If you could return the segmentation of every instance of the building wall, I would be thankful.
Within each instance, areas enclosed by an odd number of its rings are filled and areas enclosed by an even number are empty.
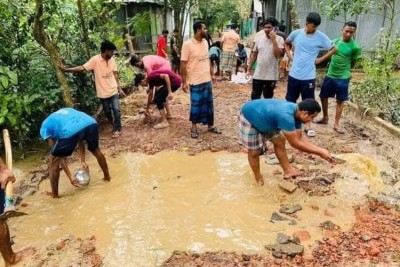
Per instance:
[[[384,17],[380,15],[382,12],[378,10],[374,10],[370,12],[370,13],[352,17],[347,18],[347,20],[352,20],[356,22],[358,26],[357,33],[355,38],[359,44],[360,44],[364,51],[374,50],[376,43],[376,38],[375,38],[382,28],[388,27],[389,23],[388,19],[384,19]],[[322,21],[319,30],[325,33],[331,38],[333,39],[341,36],[341,29],[344,23],[344,17],[338,17],[333,20],[328,19],[327,17],[322,16]],[[301,26],[305,24],[305,19],[308,13],[313,11],[318,13],[318,10],[312,6],[312,0],[296,0],[296,4],[299,18]],[[400,17],[397,17],[395,24],[395,28],[397,31],[400,27]],[[400,0],[397,0],[397,6],[400,11]]]

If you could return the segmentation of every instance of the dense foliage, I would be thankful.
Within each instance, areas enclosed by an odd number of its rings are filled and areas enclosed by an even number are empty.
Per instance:
[[[64,106],[64,101],[61,86],[55,75],[57,68],[50,59],[49,53],[40,45],[36,41],[33,35],[35,16],[35,9],[38,2],[26,0],[19,1],[5,0],[0,0],[0,19],[2,26],[0,30],[0,99],[0,127],[9,129],[13,140],[21,144],[29,139],[37,138],[42,120],[50,113]],[[68,0],[50,0],[43,3],[43,14],[39,19],[43,22],[47,36],[54,46],[66,65],[71,66],[81,65],[87,61],[89,57],[87,53],[77,6],[76,1]],[[88,47],[92,56],[99,53],[99,45],[104,38],[115,42],[119,49],[123,44],[121,29],[114,21],[113,12],[118,6],[108,4],[103,0],[95,1],[80,1],[88,34]],[[91,73],[80,73],[78,74],[66,74],[74,106],[91,114],[96,111],[99,104],[95,95],[95,91]],[[128,86],[131,82],[131,77],[127,77],[132,71],[126,68],[123,57],[117,59],[122,75],[122,85]]]

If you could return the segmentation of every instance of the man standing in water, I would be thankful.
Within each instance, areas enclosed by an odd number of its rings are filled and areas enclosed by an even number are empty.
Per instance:
[[[190,121],[192,122],[191,133],[191,138],[198,138],[199,134],[197,126],[198,123],[207,124],[208,126],[208,131],[212,133],[221,134],[220,130],[214,126],[214,112],[212,88],[212,81],[215,81],[215,76],[209,60],[208,45],[206,40],[204,39],[208,32],[205,23],[201,21],[198,21],[193,24],[194,37],[188,40],[183,44],[181,54],[181,63],[182,89],[186,92],[188,87],[190,87],[190,100],[191,104],[190,111]]]
[[[295,177],[300,174],[297,170],[290,165],[286,150],[286,139],[291,146],[304,152],[315,154],[328,161],[333,161],[332,157],[328,151],[309,142],[302,134],[302,123],[307,123],[317,116],[321,109],[320,105],[313,99],[307,99],[297,104],[278,99],[259,99],[250,101],[243,105],[239,117],[239,142],[243,147],[247,149],[249,164],[255,176],[256,181],[260,186],[264,185],[264,180],[261,174],[260,169],[259,157],[262,153],[265,146],[265,142],[269,140],[274,144],[274,151],[284,172],[284,178],[287,179]]]
[[[332,57],[328,71],[322,85],[320,95],[322,105],[323,117],[314,122],[318,124],[327,124],[329,119],[328,114],[328,97],[336,97],[337,102],[335,120],[333,128],[337,133],[342,134],[346,133],[340,127],[339,123],[345,102],[349,99],[349,84],[351,72],[351,68],[355,65],[356,61],[361,55],[361,49],[357,42],[353,38],[357,28],[357,23],[350,21],[345,23],[342,29],[342,37],[332,40],[337,48],[337,52]]]
[[[19,252],[14,253],[12,249],[9,229],[7,223],[7,219],[0,219],[0,253],[1,253],[5,263],[5,266],[9,266],[14,265],[25,259],[31,255],[35,253],[35,249],[31,247],[26,248]],[[14,182],[15,180],[14,174],[10,171],[4,163],[0,157],[0,181],[1,185],[0,194],[0,214],[4,214],[5,200],[5,194],[4,190],[8,182]]]
[[[113,133],[112,137],[116,138],[121,135],[121,111],[119,103],[119,93],[123,96],[125,95],[119,83],[119,79],[117,67],[113,56],[116,46],[108,40],[106,40],[101,43],[101,53],[93,57],[87,62],[81,66],[67,68],[60,65],[60,69],[66,72],[71,72],[94,71],[97,96],[101,101],[105,115],[108,120],[113,126]]]
[[[85,161],[85,147],[83,141],[86,141],[88,149],[96,158],[98,163],[102,170],[104,175],[103,181],[109,181],[111,180],[106,159],[99,148],[99,135],[97,122],[91,117],[84,113],[71,108],[63,108],[47,116],[42,125],[40,131],[41,137],[46,140],[51,149],[49,161],[49,172],[51,187],[52,191],[50,195],[54,198],[59,198],[58,188],[60,175],[60,166],[63,168],[72,185],[79,186],[79,182],[72,177],[65,158],[71,155],[78,144],[80,153],[82,168],[89,171],[89,167]]]

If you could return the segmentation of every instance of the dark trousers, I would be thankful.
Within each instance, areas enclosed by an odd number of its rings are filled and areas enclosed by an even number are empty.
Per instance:
[[[116,94],[108,98],[100,98],[100,100],[102,104],[105,115],[109,122],[113,124],[113,131],[121,131],[121,111],[119,103],[119,96],[120,95]]]
[[[258,99],[260,99],[262,94],[265,99],[272,98],[274,94],[274,90],[276,83],[276,81],[265,80],[261,80],[253,79],[252,84],[251,100]]]

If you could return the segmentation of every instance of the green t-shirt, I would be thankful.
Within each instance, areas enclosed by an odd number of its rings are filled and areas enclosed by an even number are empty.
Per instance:
[[[338,79],[349,79],[350,77],[351,64],[353,60],[355,60],[359,58],[361,54],[361,49],[357,42],[353,38],[348,42],[344,42],[341,38],[333,40],[337,50],[333,56],[332,56],[327,75],[328,77]]]

